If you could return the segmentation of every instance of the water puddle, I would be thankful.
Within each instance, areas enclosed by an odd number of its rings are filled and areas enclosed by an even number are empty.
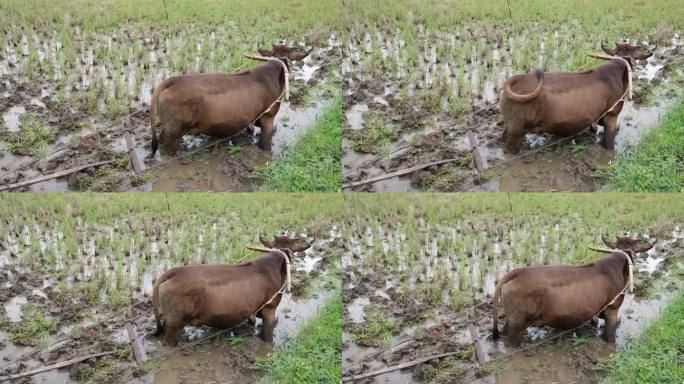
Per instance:
[[[25,107],[21,105],[17,105],[12,107],[2,115],[5,126],[9,132],[16,132],[20,131],[21,127],[20,120],[22,115],[26,113]]]
[[[4,304],[4,307],[7,318],[12,322],[20,322],[22,319],[22,311],[21,307],[29,302],[25,296],[16,296],[11,298],[8,302]]]
[[[519,353],[511,353],[514,349],[505,347],[502,340],[494,341],[491,337],[491,317],[489,303],[497,278],[520,265],[519,244],[531,244],[537,251],[526,257],[525,265],[540,264],[561,264],[567,262],[558,255],[568,251],[564,239],[568,224],[560,220],[553,228],[538,230],[533,223],[508,230],[488,223],[466,223],[432,228],[419,218],[418,228],[420,248],[409,263],[400,258],[397,265],[388,265],[383,275],[395,276],[409,294],[426,289],[432,285],[444,286],[440,299],[427,308],[420,304],[422,296],[413,296],[398,307],[386,298],[391,297],[397,282],[381,285],[383,279],[376,279],[372,260],[378,257],[392,258],[405,253],[409,246],[400,225],[392,224],[389,229],[371,224],[354,232],[362,234],[350,244],[356,262],[347,262],[350,280],[346,286],[353,294],[346,305],[346,318],[349,324],[362,324],[366,321],[364,311],[368,305],[380,305],[394,322],[409,319],[400,329],[392,332],[391,349],[361,346],[355,343],[349,330],[343,336],[343,375],[373,371],[430,354],[444,352],[439,346],[457,345],[467,349],[472,343],[466,322],[474,321],[485,352],[498,364],[493,373],[484,377],[470,377],[473,371],[465,365],[459,380],[481,383],[560,383],[597,382],[602,373],[593,370],[598,359],[606,357],[639,336],[652,320],[658,317],[673,295],[672,290],[664,288],[669,271],[662,268],[664,257],[679,250],[682,236],[681,227],[674,228],[671,238],[658,241],[652,249],[635,257],[637,293],[641,284],[651,290],[648,296],[627,295],[620,311],[621,321],[617,330],[617,343],[612,345],[602,341],[603,319],[597,327],[587,324],[555,341],[549,341],[538,347]],[[375,382],[391,383],[398,382],[421,383],[425,370],[414,368],[394,372],[376,377]],[[476,304],[472,309],[463,310],[461,318],[439,304],[452,302],[453,295],[459,296],[461,291],[470,291]],[[527,330],[522,347],[559,333],[552,328],[531,326]],[[633,237],[650,238],[647,233],[629,233]],[[416,312],[423,316],[423,320],[414,318]],[[655,281],[656,271],[660,274]]]
[[[593,175],[596,169],[611,162],[633,145],[658,122],[660,117],[672,106],[677,97],[667,93],[669,78],[662,70],[673,55],[677,56],[682,43],[676,36],[671,45],[657,49],[652,57],[637,64],[634,75],[639,84],[653,85],[650,98],[659,99],[654,105],[638,105],[627,101],[619,118],[620,130],[617,134],[615,151],[599,151],[602,128],[576,144],[568,145],[562,150],[549,153],[545,150],[522,159],[504,155],[499,138],[503,128],[496,124],[500,118],[499,110],[480,119],[477,110],[486,110],[496,104],[502,83],[510,76],[540,67],[549,71],[576,67],[568,53],[558,48],[571,43],[561,30],[550,34],[536,25],[531,30],[504,38],[475,24],[469,24],[452,31],[430,31],[423,24],[416,24],[410,40],[418,59],[414,61],[402,50],[407,44],[404,30],[388,31],[380,26],[349,42],[345,50],[349,88],[345,116],[347,129],[353,132],[364,129],[366,115],[371,112],[379,113],[386,121],[401,126],[411,120],[410,108],[398,108],[395,104],[408,104],[415,108],[422,108],[421,121],[447,121],[445,135],[452,140],[453,148],[441,148],[438,143],[426,142],[412,143],[411,149],[423,158],[447,159],[453,156],[454,149],[464,153],[470,152],[470,145],[463,129],[459,135],[452,132],[462,126],[474,128],[485,169],[505,161],[494,171],[482,174],[474,170],[448,170],[445,175],[434,169],[416,172],[413,177],[393,178],[364,186],[359,190],[404,192],[419,189],[433,189],[441,191],[594,191],[600,187]],[[378,151],[376,156],[355,151],[350,143],[344,143],[343,170],[344,182],[363,180],[383,175],[415,165],[411,158],[395,162],[390,166],[377,166],[389,149]],[[523,153],[560,138],[547,135],[527,134]],[[531,46],[540,53],[538,62],[531,63],[525,58]],[[411,123],[407,129],[418,129]],[[389,146],[395,149],[400,146],[393,143]],[[391,86],[392,90],[388,96],[386,89]],[[414,66],[410,73],[405,69]]]

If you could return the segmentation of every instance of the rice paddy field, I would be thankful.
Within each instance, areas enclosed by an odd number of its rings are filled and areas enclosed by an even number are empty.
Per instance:
[[[0,376],[27,371],[87,354],[114,351],[112,355],[41,373],[20,381],[30,383],[174,383],[229,383],[276,382],[283,368],[295,363],[309,368],[297,370],[298,377],[313,377],[323,380],[338,379],[340,374],[339,345],[319,341],[341,339],[340,302],[340,256],[343,251],[340,237],[341,197],[329,194],[304,195],[300,194],[133,194],[4,194],[0,195],[0,332]],[[306,239],[314,246],[293,258],[292,291],[284,295],[278,309],[273,344],[264,343],[256,334],[260,328],[260,319],[254,327],[246,323],[226,333],[211,337],[217,331],[206,327],[186,327],[181,337],[179,349],[168,347],[151,334],[155,328],[150,299],[154,279],[171,266],[205,263],[232,263],[257,257],[258,253],[245,249],[245,245],[259,245],[259,234],[269,237],[281,233]],[[147,364],[134,364],[125,323],[130,323],[148,356]],[[314,368],[313,356],[325,357],[329,362],[320,369]]]
[[[473,1],[443,2],[416,0],[396,2],[353,0],[347,3],[342,68],[344,96],[343,183],[345,190],[390,191],[594,191],[607,181],[598,170],[612,162],[640,140],[675,102],[682,86],[682,22],[684,14],[678,1],[662,0],[643,2],[596,1]],[[636,64],[634,75],[635,98],[626,102],[621,114],[615,152],[607,151],[597,145],[603,130],[587,130],[570,139],[556,143],[557,137],[545,134],[527,134],[520,156],[504,155],[500,138],[504,128],[497,101],[504,81],[511,76],[540,68],[547,72],[586,70],[602,63],[589,57],[587,53],[601,53],[601,42],[611,47],[622,41],[644,45],[654,52],[653,56]],[[458,159],[450,163],[360,186],[350,184],[422,164],[445,159]],[[472,145],[465,133],[472,129],[483,163],[484,171],[476,171],[473,162]]]
[[[479,194],[422,194],[350,194],[345,198],[346,224],[343,228],[346,250],[342,257],[344,312],[343,343],[343,380],[424,357],[451,352],[455,355],[374,377],[374,383],[416,382],[421,383],[597,383],[608,373],[607,358],[631,344],[681,289],[684,270],[684,239],[682,231],[683,200],[676,194],[542,194],[528,193],[487,195],[486,200]],[[607,344],[598,336],[604,326],[586,324],[565,335],[547,327],[529,327],[523,339],[522,350],[506,347],[501,340],[492,340],[491,298],[496,280],[512,269],[535,264],[575,264],[596,259],[603,255],[589,250],[590,246],[604,247],[601,236],[612,237],[626,235],[656,242],[652,249],[635,257],[635,292],[626,297],[621,309],[616,344]],[[485,364],[477,363],[468,324],[472,324],[489,361]]]
[[[85,164],[107,161],[114,162],[63,177],[52,179],[22,188],[34,191],[207,191],[249,191],[258,189],[263,182],[256,171],[287,155],[287,148],[294,146],[300,137],[314,126],[319,115],[339,98],[339,77],[341,6],[330,6],[313,1],[253,2],[226,0],[212,2],[169,0],[142,3],[130,0],[103,1],[76,0],[39,1],[7,0],[0,4],[0,167],[0,185],[17,183]],[[150,152],[149,108],[152,90],[166,78],[186,73],[231,72],[259,64],[243,57],[280,42],[312,51],[307,58],[293,64],[290,73],[291,100],[282,103],[277,118],[272,153],[256,149],[257,132],[246,131],[231,139],[210,146],[212,139],[201,135],[185,135],[179,158],[169,156],[142,163],[142,172],[134,172],[129,162],[129,152],[134,151],[142,161]],[[132,141],[128,146],[124,134],[129,134]]]

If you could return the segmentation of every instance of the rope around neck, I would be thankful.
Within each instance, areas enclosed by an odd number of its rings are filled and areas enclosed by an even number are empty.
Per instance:
[[[260,56],[254,55],[245,54],[244,56],[247,58],[260,61],[275,61],[279,63],[282,67],[284,71],[285,77],[285,85],[284,96],[285,94],[284,100],[289,102],[289,71],[286,64],[281,60],[277,58]]]
[[[290,292],[291,290],[291,264],[288,256],[282,251],[278,249],[273,248],[269,248],[257,246],[252,246],[248,245],[246,248],[251,250],[263,252],[276,252],[280,254],[284,257],[286,264],[286,279],[287,291]]]
[[[625,294],[629,287],[629,293],[633,293],[633,264],[631,259],[627,253],[621,250],[615,249],[605,248],[601,248],[589,247],[589,249],[599,252],[606,253],[618,253],[622,254],[626,257],[628,264],[628,281],[620,292],[607,304],[600,309],[592,318],[596,321],[598,320],[598,316],[608,307],[614,304],[618,297]]]
[[[627,93],[630,101],[633,97],[633,80],[632,82],[633,75],[631,66],[627,60],[622,57],[618,56],[612,56],[593,54],[588,54],[588,56],[599,59],[604,60],[609,60],[618,59],[622,60],[625,64],[628,72],[628,86]]]

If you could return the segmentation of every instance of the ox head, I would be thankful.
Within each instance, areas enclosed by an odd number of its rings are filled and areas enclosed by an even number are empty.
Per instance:
[[[618,43],[616,42],[615,48],[610,48],[605,44],[601,42],[601,47],[603,51],[612,56],[618,56],[624,58],[630,58],[635,61],[640,60],[645,60],[652,56],[653,52],[646,48],[640,45],[632,45],[628,43]]]
[[[296,47],[290,47],[284,44],[281,45],[277,44],[273,44],[271,50],[262,49],[258,49],[259,53],[263,56],[268,57],[274,57],[282,59],[286,58],[291,61],[297,61],[302,60],[308,56],[311,51],[305,51],[304,49]]]
[[[302,252],[306,250],[311,247],[311,244],[301,239],[297,238],[291,238],[284,235],[280,236],[276,235],[272,241],[270,241],[266,238],[262,236],[258,237],[263,245],[269,248],[273,248],[278,249],[285,252],[291,258],[293,253]]]
[[[616,236],[616,241],[611,241],[604,236],[602,236],[603,242],[609,247],[613,249],[625,250],[629,250],[635,253],[639,253],[646,252],[652,248],[655,244],[655,241],[651,244],[639,239],[633,239],[628,236],[620,237],[622,236]]]

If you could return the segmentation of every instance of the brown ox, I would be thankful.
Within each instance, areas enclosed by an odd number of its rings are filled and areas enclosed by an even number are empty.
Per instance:
[[[262,339],[267,342],[272,342],[277,308],[282,296],[279,292],[286,280],[286,256],[290,261],[294,252],[300,252],[309,248],[310,244],[285,236],[276,236],[273,242],[261,239],[264,245],[275,250],[263,254],[252,260],[232,265],[217,264],[211,265],[192,265],[177,267],[167,270],[154,282],[152,300],[157,327],[156,335],[165,334],[166,342],[172,346],[176,345],[181,331],[187,325],[205,325],[221,329],[229,328],[240,324],[254,314],[263,320]]]
[[[615,335],[618,319],[618,311],[624,299],[624,295],[617,296],[625,287],[628,282],[628,261],[626,255],[633,261],[633,252],[645,252],[654,245],[642,244],[628,237],[618,237],[615,243],[604,240],[609,247],[626,252],[614,252],[592,262],[581,265],[535,266],[516,269],[506,274],[498,281],[493,298],[493,336],[498,339],[498,306],[500,297],[506,316],[504,331],[508,344],[518,346],[527,327],[531,325],[539,326],[544,325],[565,330],[575,328],[590,320],[596,315],[605,319],[604,338],[609,342],[615,342]]]
[[[628,85],[628,67],[632,66],[632,60],[640,60],[648,58],[652,53],[645,48],[632,46],[628,44],[619,44],[614,50],[604,48],[608,54],[621,56],[625,60],[617,58],[595,68],[581,72],[554,72],[544,73],[541,69],[533,73],[514,76],[505,81],[500,97],[500,103],[505,127],[503,136],[506,143],[506,153],[517,153],[524,136],[528,133],[547,133],[565,137],[579,133],[596,122],[604,127],[603,145],[606,149],[613,150],[618,129],[618,117],[623,106],[623,101],[618,102],[625,93]]]
[[[183,135],[190,133],[200,133],[215,137],[229,137],[238,133],[253,123],[261,128],[260,148],[270,152],[275,118],[280,106],[280,102],[276,102],[284,89],[286,73],[281,62],[289,66],[289,60],[300,60],[308,55],[294,48],[282,47],[276,50],[273,46],[279,60],[274,60],[262,63],[252,68],[234,73],[216,73],[190,74],[172,77],[162,82],[152,94],[150,120],[152,138],[150,159],[154,157],[158,147],[155,120],[158,113],[161,127],[159,141],[167,154],[174,154]]]

